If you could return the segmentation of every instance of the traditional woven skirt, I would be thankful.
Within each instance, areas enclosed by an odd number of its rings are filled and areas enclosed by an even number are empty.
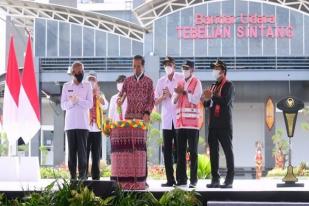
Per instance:
[[[112,168],[111,175],[111,179],[117,181],[120,185],[122,189],[131,190],[141,190],[145,189],[146,177],[146,139],[147,131],[139,128],[113,128],[110,135],[111,141],[111,164]]]

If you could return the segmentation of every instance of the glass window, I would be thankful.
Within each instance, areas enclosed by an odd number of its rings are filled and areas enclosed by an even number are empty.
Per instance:
[[[245,37],[239,38],[239,35],[236,39],[236,56],[248,56],[248,38]],[[248,15],[248,7],[249,5],[247,1],[235,1],[236,5],[236,16],[237,14],[236,23],[237,25],[241,24],[241,14],[246,15]],[[249,25],[243,24],[241,25],[246,26],[248,26]]]
[[[264,37],[263,40],[263,55],[266,56],[275,56],[276,54],[275,40],[274,38],[270,38]],[[266,16],[271,16],[275,15],[275,6],[271,5],[265,3],[264,5],[263,3],[263,15]],[[272,24],[265,24],[265,26],[271,25]]]
[[[231,38],[223,38],[222,41],[222,56],[234,56],[234,35],[235,24],[230,24],[232,25],[229,25],[231,29]],[[234,16],[234,1],[223,1],[222,4],[222,16]]]
[[[131,40],[127,38],[121,37],[120,38],[120,56],[123,57],[131,57]]]
[[[305,21],[305,55],[308,56],[309,56],[309,17],[306,16]]]
[[[153,33],[151,32],[147,33],[145,33],[144,36],[144,46],[143,44],[145,53],[144,55],[149,55],[151,51],[152,52],[154,51],[153,44]]]
[[[112,34],[108,33],[107,36],[108,34],[108,56],[111,57],[118,57],[119,55],[119,36],[117,35]]]
[[[47,56],[57,56],[58,50],[58,41],[57,43],[58,37],[58,21],[47,21]]]
[[[207,55],[207,40],[206,38],[204,39],[198,39],[194,40],[195,42],[195,56],[200,57],[206,57]],[[199,6],[196,6],[195,9],[195,17],[197,14],[201,14],[207,16],[207,4],[203,4]],[[206,27],[206,25],[201,25],[204,27]],[[195,26],[195,23],[194,24]]]
[[[221,56],[221,39],[219,38],[209,38],[208,43],[208,56],[214,57],[218,57]],[[218,3],[209,3],[208,6],[208,16],[221,16],[221,6],[222,2]],[[210,24],[208,28],[208,34],[212,36],[215,31],[215,30],[220,29],[222,28],[220,24]]]
[[[74,24],[71,24],[71,56],[82,56],[82,27]]]
[[[46,20],[37,18],[35,20],[35,56],[45,56],[45,40],[46,42],[45,36],[46,32],[45,29],[46,24]]]
[[[155,21],[154,26],[154,33],[155,37],[154,39],[155,43],[155,47],[154,49],[155,55],[162,56],[166,56],[166,17],[162,17]]]
[[[68,23],[59,22],[59,56],[66,56],[66,57],[70,56],[70,24]]]
[[[189,8],[182,11],[181,12],[181,26],[191,26],[194,24],[193,9],[194,8]],[[182,39],[181,42],[181,56],[186,57],[192,57],[193,55],[193,40],[189,39]]]
[[[96,34],[95,36],[96,40],[95,42],[97,43],[95,44],[96,50],[96,56],[104,56],[105,58],[106,54],[106,32],[101,31],[97,30],[96,31],[95,30]]]
[[[249,55],[252,56],[262,56],[262,42],[261,33],[259,32],[257,32],[257,37],[251,37],[249,40]],[[249,2],[249,14],[252,15],[262,16],[261,13],[262,8],[262,4],[260,3],[253,2]],[[259,26],[256,24],[251,24],[250,26],[254,27],[255,26]]]
[[[83,56],[94,56],[94,30],[86,27],[84,27],[83,34]]]
[[[280,26],[287,26],[289,23],[289,13],[287,9],[277,6],[276,9],[277,23],[277,27]],[[277,38],[277,56],[289,56],[289,40],[286,38]]]
[[[298,56],[302,56],[303,54],[303,22],[303,14],[298,13],[300,12],[292,11],[291,9],[290,18],[290,24],[293,28],[293,37],[291,40],[291,55],[293,56],[297,55]]]
[[[167,16],[167,55],[172,56],[179,56],[180,54],[179,49],[180,41],[177,37],[177,33],[176,29],[180,24],[180,19],[179,12],[177,12]]]
[[[132,56],[139,55],[143,55],[143,43],[136,41],[132,40]]]

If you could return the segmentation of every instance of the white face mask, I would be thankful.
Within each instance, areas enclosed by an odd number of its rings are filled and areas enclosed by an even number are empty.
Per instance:
[[[218,80],[220,76],[220,70],[213,70],[212,73],[213,78],[216,80]]]
[[[165,66],[165,73],[166,71],[167,75],[170,75],[173,71],[173,67],[169,66]]]
[[[92,88],[93,89],[95,89],[96,85],[96,82],[94,81],[90,81]]]
[[[184,70],[182,71],[185,78],[189,78],[191,74],[190,70]]]
[[[120,93],[121,89],[122,91],[123,83],[117,83],[117,89]]]

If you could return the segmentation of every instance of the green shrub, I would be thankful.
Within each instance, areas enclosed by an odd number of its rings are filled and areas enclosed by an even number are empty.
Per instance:
[[[193,190],[194,191],[185,191],[178,188],[175,189],[169,192],[164,193],[159,202],[161,206],[202,206],[202,202],[197,198],[200,197],[200,194]]]
[[[111,166],[110,165],[108,166],[103,167],[101,174],[101,177],[109,177],[107,178],[111,177]]]
[[[185,191],[177,188],[169,192],[164,193],[164,194],[159,201],[149,192],[124,191],[117,189],[112,196],[102,199],[98,197],[89,189],[78,182],[72,184],[65,180],[60,181],[56,180],[46,187],[42,192],[38,193],[35,192],[28,195],[22,199],[9,200],[2,194],[0,194],[0,206],[71,206],[202,206],[200,199],[199,201],[200,194],[194,191]]]
[[[198,157],[198,172],[197,170],[198,178],[201,179],[210,178],[211,174],[211,166],[209,157],[206,155],[199,154]]]
[[[46,179],[68,179],[69,177],[69,172],[63,169],[59,168],[45,167],[41,167],[40,170],[41,178]]]
[[[158,206],[160,205],[157,199],[149,192],[139,192],[141,193],[135,192],[125,192],[121,190],[117,190],[112,197],[107,198],[104,202],[106,205],[121,206]]]

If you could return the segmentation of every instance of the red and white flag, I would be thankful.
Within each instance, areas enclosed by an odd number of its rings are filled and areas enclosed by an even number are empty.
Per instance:
[[[15,142],[20,137],[18,117],[18,111],[19,101],[20,89],[21,83],[18,69],[18,65],[15,52],[14,43],[13,37],[11,37],[10,44],[8,60],[6,77],[5,86],[4,96],[3,109],[3,126],[4,130],[7,134],[9,142]]]
[[[20,91],[18,113],[20,127],[20,131],[22,132],[21,136],[26,143],[30,141],[39,130],[40,128],[40,109],[38,93],[37,88],[37,82],[35,76],[33,58],[32,51],[31,40],[29,36],[28,41],[27,48],[25,57],[23,73],[22,78],[22,82]]]

